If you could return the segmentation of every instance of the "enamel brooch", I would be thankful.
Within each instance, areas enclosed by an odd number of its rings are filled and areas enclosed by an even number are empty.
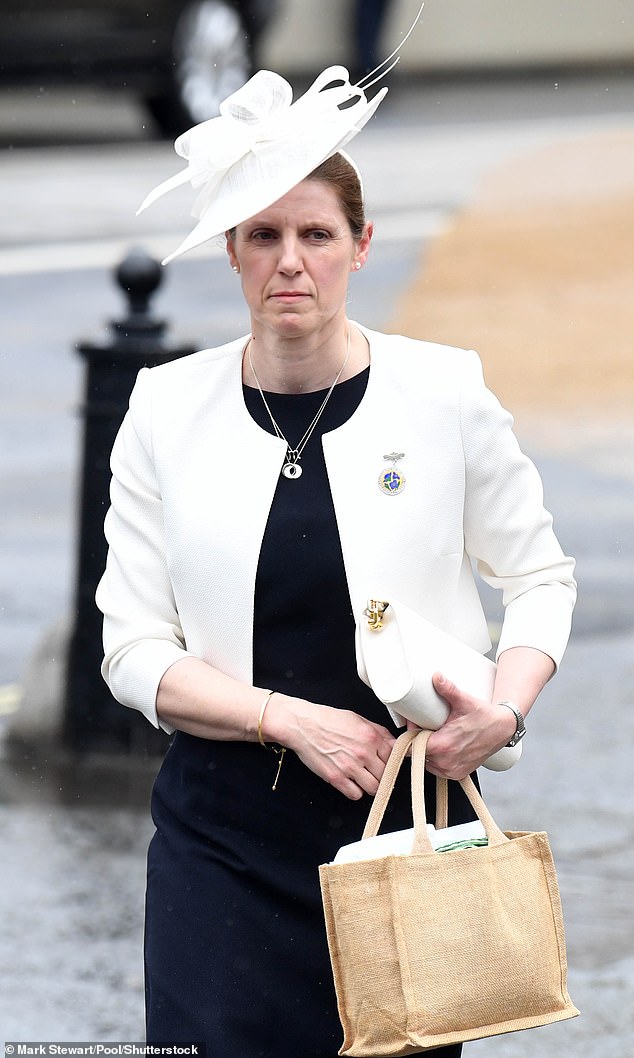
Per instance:
[[[406,479],[403,473],[398,469],[397,465],[398,461],[404,458],[405,453],[393,452],[382,456],[390,464],[381,471],[378,480],[378,484],[381,491],[384,495],[393,496],[397,495],[403,491],[406,483]]]

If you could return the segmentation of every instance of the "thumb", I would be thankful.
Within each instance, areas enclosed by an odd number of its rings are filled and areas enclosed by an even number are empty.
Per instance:
[[[441,673],[438,672],[433,675],[432,680],[434,688],[439,695],[444,699],[449,706],[451,710],[455,710],[466,704],[464,700],[466,696],[454,683]]]

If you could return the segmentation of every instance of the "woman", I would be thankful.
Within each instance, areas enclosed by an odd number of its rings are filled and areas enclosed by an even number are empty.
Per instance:
[[[149,849],[146,918],[147,1041],[205,1042],[208,1056],[287,1058],[336,1055],[341,1039],[325,935],[317,870],[342,845],[358,839],[397,732],[384,708],[358,677],[353,635],[374,584],[483,652],[491,647],[471,572],[472,558],[485,579],[503,590],[506,606],[493,702],[480,701],[437,677],[451,715],[429,742],[429,773],[462,778],[511,739],[564,652],[574,597],[572,567],[553,535],[536,471],[516,446],[509,417],[485,388],[476,354],[369,331],[346,317],[348,278],[367,263],[372,238],[358,173],[340,149],[377,107],[339,71],[328,71],[302,99],[270,117],[282,79],[260,74],[225,104],[221,117],[176,142],[200,191],[197,227],[181,249],[224,233],[230,265],[239,277],[252,324],[249,335],[140,375],[112,456],[112,506],[105,523],[111,551],[97,598],[104,613],[105,675],[115,696],[174,735],[152,792],[156,832]],[[408,780],[403,775],[390,806],[388,829],[410,826]],[[450,792],[450,823],[471,818],[459,787]],[[384,468],[399,464],[390,495],[378,484]],[[456,1058],[461,1048],[444,1048],[437,1055]],[[426,803],[435,811],[432,785]]]

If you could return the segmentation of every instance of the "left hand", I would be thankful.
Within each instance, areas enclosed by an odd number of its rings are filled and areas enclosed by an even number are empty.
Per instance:
[[[450,779],[462,779],[475,770],[496,751],[508,743],[515,731],[515,720],[511,711],[468,694],[437,672],[433,678],[434,688],[446,702],[450,711],[447,719],[441,728],[431,734],[427,744],[426,767],[432,774]]]

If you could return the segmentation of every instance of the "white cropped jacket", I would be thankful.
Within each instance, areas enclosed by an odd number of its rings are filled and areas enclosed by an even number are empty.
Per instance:
[[[505,613],[497,654],[516,645],[536,647],[559,663],[567,642],[576,593],[572,559],[565,557],[553,533],[551,515],[544,509],[540,476],[518,447],[510,416],[484,386],[479,358],[472,352],[361,329],[370,342],[371,366],[366,394],[350,420],[322,438],[354,614],[360,616],[369,596],[397,599],[484,653],[491,645],[472,569],[503,593]],[[246,338],[140,373],[112,453],[111,507],[105,522],[110,555],[96,597],[104,616],[104,676],[116,698],[158,724],[155,702],[159,681],[170,665],[190,653],[240,680],[251,682],[254,588],[260,547],[285,451],[284,442],[260,429],[247,412],[242,395],[241,356]],[[392,497],[380,492],[378,477],[392,451],[404,454],[397,467],[406,477],[405,489]],[[315,602],[327,612],[327,597]]]

